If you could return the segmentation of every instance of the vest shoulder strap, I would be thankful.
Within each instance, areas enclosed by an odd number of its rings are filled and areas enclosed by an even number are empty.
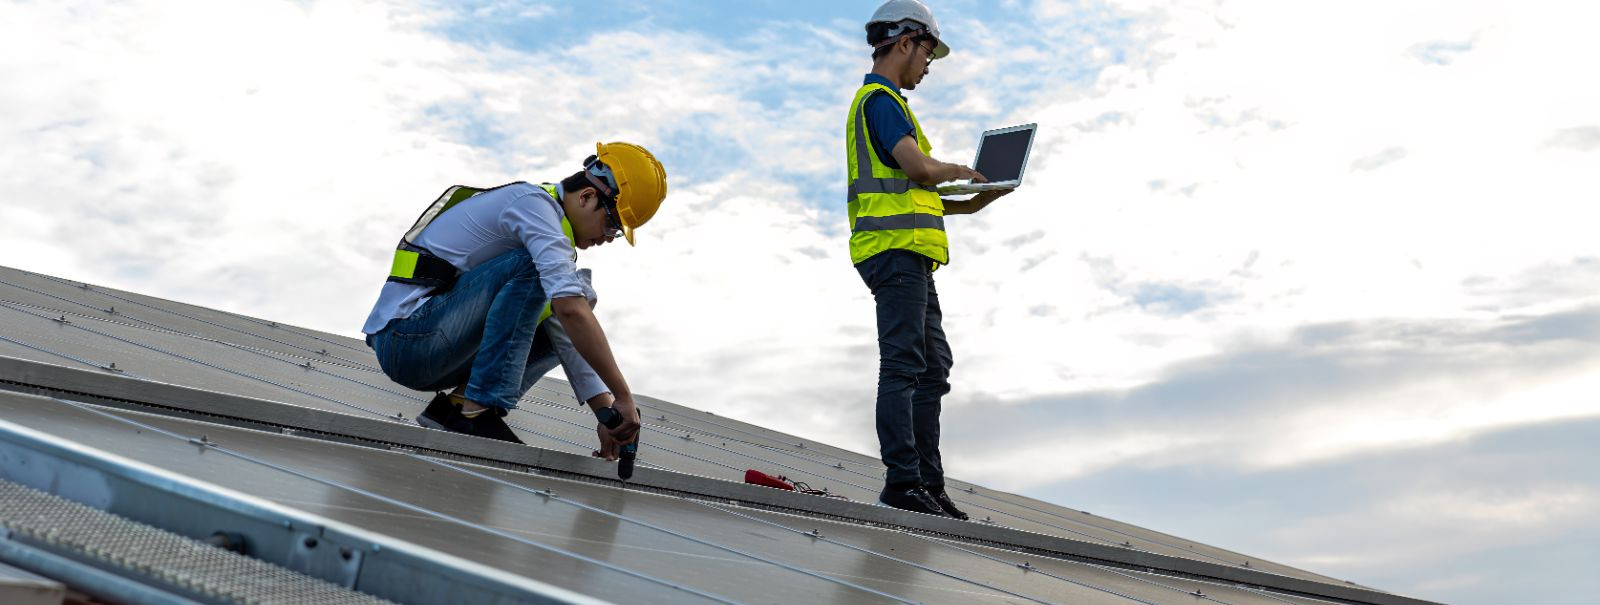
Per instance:
[[[419,217],[414,225],[406,232],[397,245],[388,281],[431,287],[436,293],[450,288],[459,276],[459,271],[447,261],[434,255],[424,247],[415,244],[415,240],[425,228],[444,213],[462,202],[482,193],[521,183],[520,181],[486,189],[457,185],[447,188]]]

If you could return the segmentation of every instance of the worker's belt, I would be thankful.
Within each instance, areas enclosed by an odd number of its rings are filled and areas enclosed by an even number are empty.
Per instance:
[[[880,193],[897,194],[906,192],[912,189],[922,189],[932,191],[936,189],[932,186],[916,182],[908,179],[890,178],[868,178],[859,178],[848,186],[847,196],[849,200],[854,200],[858,195]]]
[[[888,216],[872,217],[857,217],[854,226],[853,232],[878,231],[912,229],[929,229],[944,230],[944,217],[927,214],[913,213]]]
[[[396,250],[390,274],[387,281],[430,287],[436,293],[449,290],[454,284],[459,276],[459,271],[447,261],[434,255],[425,249],[417,246],[406,245]]]

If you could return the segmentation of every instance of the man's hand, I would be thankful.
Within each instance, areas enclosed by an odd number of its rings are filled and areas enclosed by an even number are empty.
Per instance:
[[[999,198],[1009,194],[1015,191],[1014,187],[1013,189],[1004,189],[985,191],[979,193],[969,200],[980,209]]]
[[[619,397],[614,401],[613,408],[620,413],[623,421],[617,428],[611,430],[611,437],[619,443],[628,443],[635,440],[642,424],[637,408],[631,397]]]
[[[973,197],[965,200],[949,199],[944,199],[944,214],[949,215],[970,214],[980,211],[992,202],[1016,190],[1014,189],[1005,189],[980,192]]]
[[[614,461],[618,460],[620,447],[623,444],[611,436],[611,429],[607,428],[604,424],[597,423],[597,434],[600,444],[600,449],[593,451],[591,455],[598,458],[602,458],[608,461]]]
[[[972,168],[961,164],[947,163],[948,168],[953,176],[944,180],[948,181],[968,179],[976,183],[981,183],[988,182],[987,178]]]

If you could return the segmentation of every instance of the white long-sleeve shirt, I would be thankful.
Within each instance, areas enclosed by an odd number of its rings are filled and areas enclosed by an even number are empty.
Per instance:
[[[560,227],[564,211],[559,203],[540,187],[524,183],[517,183],[479,194],[459,203],[433,220],[413,242],[464,272],[517,247],[525,247],[531,255],[546,294],[550,299],[585,295],[573,257],[573,246]],[[379,333],[391,320],[408,317],[429,298],[430,287],[386,281],[362,330],[366,334]]]
[[[586,402],[592,397],[610,391],[590,365],[580,355],[557,317],[553,315],[539,326],[539,330],[546,333],[573,390],[575,396],[579,402]],[[592,285],[592,272],[588,269],[579,269],[578,276],[591,309],[597,305],[597,295]],[[530,366],[530,370],[542,375],[550,370],[548,359]]]
[[[441,214],[420,233],[414,242],[464,272],[519,246],[528,250],[539,273],[542,286],[550,298],[584,296],[592,307],[598,302],[588,270],[578,271],[573,258],[573,247],[560,226],[565,209],[541,187],[524,183],[517,183],[475,195]],[[584,401],[608,390],[591,366],[577,352],[557,318],[552,316],[539,328],[546,331],[577,398]],[[366,334],[378,333],[392,320],[408,317],[430,298],[430,287],[386,281],[362,330]]]

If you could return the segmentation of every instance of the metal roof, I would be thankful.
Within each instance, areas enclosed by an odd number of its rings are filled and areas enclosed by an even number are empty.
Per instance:
[[[683,602],[1166,603],[1426,603],[1122,522],[950,478],[951,496],[978,521],[963,522],[873,506],[884,469],[868,456],[649,397],[639,398],[646,417],[638,470],[628,484],[617,482],[613,465],[589,458],[594,420],[561,380],[542,379],[508,419],[527,447],[419,428],[412,420],[431,396],[394,385],[378,370],[371,351],[358,340],[0,266],[0,385],[16,393],[0,393],[0,444],[17,455],[0,459],[0,477],[195,538],[218,531],[159,512],[163,507],[254,531],[255,557],[387,599],[404,602],[527,600]],[[50,476],[18,469],[19,455],[66,473],[87,474],[116,489],[83,495]],[[746,468],[782,474],[848,501],[741,484]],[[306,536],[347,553],[340,564],[320,563],[302,553]]]

